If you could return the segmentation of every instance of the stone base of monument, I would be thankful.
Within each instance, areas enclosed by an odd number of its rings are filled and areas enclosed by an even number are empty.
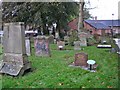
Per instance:
[[[23,75],[26,70],[31,69],[31,64],[27,59],[27,55],[17,54],[12,54],[6,53],[8,54],[4,54],[3,57],[3,61],[1,63],[0,69],[0,73],[3,73],[8,74],[14,76],[19,76]]]
[[[91,71],[89,65],[87,66],[77,66],[79,65],[76,66],[74,62],[68,65],[71,67],[80,68],[81,68],[88,71],[92,72],[96,72],[96,69],[98,65],[97,64],[93,65],[93,69]]]
[[[95,72],[95,68],[96,70],[95,65],[95,61],[93,60],[88,60],[88,54],[83,52],[79,52],[81,53],[76,53],[75,56],[75,61],[69,66],[79,67],[83,69],[88,70],[91,72]]]

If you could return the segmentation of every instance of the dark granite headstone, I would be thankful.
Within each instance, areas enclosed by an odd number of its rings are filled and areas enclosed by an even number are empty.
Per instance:
[[[4,30],[3,45],[3,57],[2,68],[0,69],[0,73],[5,73],[15,76],[19,75],[23,75],[25,70],[32,68],[31,67],[30,62],[29,62],[26,54],[25,41],[25,36],[24,27],[22,22],[17,22],[15,23],[6,23],[4,26]]]
[[[50,54],[49,43],[48,38],[47,38],[43,36],[37,36],[39,37],[35,38],[34,43],[35,51],[35,55],[38,56],[50,56]]]
[[[82,66],[87,67],[88,65],[87,63],[88,57],[89,56],[85,53],[81,53],[83,52],[75,54],[75,61],[74,62],[75,66]]]

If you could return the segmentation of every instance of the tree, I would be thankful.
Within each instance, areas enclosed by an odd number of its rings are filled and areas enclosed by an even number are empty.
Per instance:
[[[3,6],[3,21],[6,22],[13,22],[11,21],[20,22],[25,22],[25,24],[31,24],[35,26],[41,26],[41,27],[44,31],[45,34],[48,34],[48,27],[53,26],[53,23],[56,23],[57,24],[56,31],[60,33],[61,35],[61,31],[59,31],[63,28],[68,28],[66,27],[68,22],[75,17],[79,16],[78,15],[78,10],[79,6],[78,5],[76,2],[9,2],[5,3],[4,1]]]

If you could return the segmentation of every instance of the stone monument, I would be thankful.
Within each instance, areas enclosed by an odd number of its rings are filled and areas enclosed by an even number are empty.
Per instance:
[[[30,42],[30,41],[29,37],[25,37],[25,41],[26,49],[26,53],[29,57],[31,55]]]
[[[74,50],[81,50],[80,43],[80,41],[74,41]]]
[[[87,33],[83,32],[82,32],[79,34],[80,46],[87,46],[87,42],[86,37],[87,37]]]
[[[39,36],[37,37],[36,37],[34,41],[35,53],[36,56],[51,56],[50,53],[49,45],[49,41],[47,37],[43,36]]]
[[[25,33],[23,24],[25,23],[22,22],[17,22],[13,23],[5,23],[4,26],[4,30],[3,45],[3,60],[2,65],[0,69],[0,73],[4,73],[15,76],[22,75],[23,75],[25,71],[31,68],[31,66],[30,62],[29,62],[26,54],[25,41]]]

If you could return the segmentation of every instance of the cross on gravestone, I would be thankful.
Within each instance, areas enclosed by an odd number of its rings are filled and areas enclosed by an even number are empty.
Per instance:
[[[65,46],[65,42],[63,41],[58,41],[57,44],[57,46],[59,50],[63,50]]]
[[[80,43],[80,41],[74,41],[74,50],[81,50]]]
[[[29,37],[25,37],[25,41],[26,49],[26,53],[29,57],[31,54],[30,45],[30,41]]]
[[[0,73],[4,73],[15,76],[19,75],[23,75],[25,71],[26,70],[31,68],[31,66],[30,62],[29,62],[26,54],[25,41],[25,35],[24,28],[23,24],[25,24],[21,22],[18,22],[14,23],[8,23],[4,24],[4,30],[3,45],[3,59],[2,66],[0,70]]]
[[[52,56],[50,54],[49,43],[48,38],[47,38],[43,36],[37,36],[39,37],[35,38],[34,43],[35,51],[35,55],[38,56]]]
[[[77,53],[75,54],[75,58],[74,65],[77,66],[82,66],[87,67],[88,66],[87,62],[88,58],[88,55],[86,53],[80,52],[82,53]]]

